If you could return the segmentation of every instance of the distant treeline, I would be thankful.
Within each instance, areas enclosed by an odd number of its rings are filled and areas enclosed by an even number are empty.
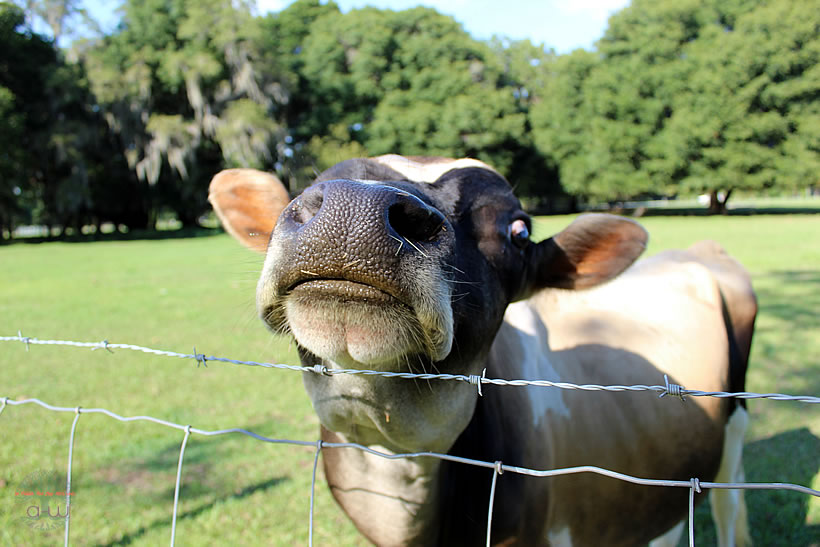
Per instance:
[[[281,12],[256,17],[245,0],[125,0],[119,24],[111,33],[71,41],[70,49],[57,48],[78,28],[93,25],[77,0],[29,0],[18,5],[0,2],[0,233],[7,237],[15,225],[38,224],[63,228],[112,222],[133,229],[154,227],[159,216],[169,212],[190,227],[207,211],[207,182],[223,167],[253,167],[273,171],[296,193],[319,171],[348,157],[390,153],[480,158],[505,173],[529,208],[545,212],[571,209],[582,203],[710,193],[714,212],[720,212],[733,190],[780,194],[819,185],[820,172],[820,3],[792,0],[639,0],[611,17],[607,31],[594,50],[558,55],[545,47],[499,37],[487,42],[473,40],[454,19],[427,8],[394,11],[366,8],[342,14],[334,1],[298,0]],[[49,37],[33,32],[35,24],[50,28]]]

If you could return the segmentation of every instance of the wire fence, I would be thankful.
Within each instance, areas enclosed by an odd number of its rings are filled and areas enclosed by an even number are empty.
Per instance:
[[[477,386],[480,395],[482,385],[512,386],[521,387],[526,386],[549,387],[570,390],[619,392],[651,391],[658,393],[660,398],[669,395],[682,398],[686,396],[749,399],[767,399],[799,402],[811,404],[820,404],[820,397],[812,396],[770,393],[704,391],[687,389],[680,385],[671,383],[664,377],[665,385],[613,385],[577,384],[544,380],[500,379],[477,375],[391,372],[360,369],[329,368],[323,365],[302,366],[232,359],[216,356],[208,356],[197,352],[195,346],[190,354],[155,349],[131,344],[111,343],[106,340],[99,342],[82,342],[59,340],[42,340],[24,336],[19,331],[17,336],[0,336],[0,341],[19,342],[26,344],[27,349],[32,345],[52,345],[107,350],[122,349],[169,357],[195,360],[198,365],[207,366],[207,362],[219,362],[240,365],[314,373],[326,375],[359,375],[392,378],[467,382]]]
[[[390,460],[427,457],[485,468],[493,472],[489,500],[489,508],[487,518],[486,545],[490,545],[494,500],[497,477],[506,472],[536,477],[551,477],[583,473],[592,473],[639,485],[662,487],[689,488],[689,544],[694,547],[694,495],[706,489],[790,490],[820,498],[820,491],[805,486],[786,483],[721,483],[702,481],[695,477],[688,481],[653,479],[637,477],[593,466],[582,466],[558,469],[540,470],[508,465],[500,461],[490,462],[431,452],[392,454],[383,452],[355,443],[339,443],[269,438],[241,428],[233,428],[209,431],[148,416],[122,416],[106,409],[55,406],[34,398],[19,400],[2,397],[0,401],[0,417],[7,406],[34,404],[53,412],[70,412],[75,414],[69,438],[66,490],[66,507],[64,545],[69,545],[72,464],[75,432],[81,414],[102,414],[122,422],[147,421],[185,432],[180,448],[175,484],[170,543],[174,546],[175,540],[180,486],[185,450],[191,434],[210,436],[240,434],[268,443],[315,447],[311,486],[308,543],[312,547],[315,482],[319,454],[325,449],[353,448]],[[683,399],[688,396],[751,399],[766,399],[814,404],[820,403],[820,397],[791,395],[774,393],[728,392],[706,392],[688,389],[669,382],[666,376],[664,385],[582,385],[542,380],[510,380],[488,378],[484,375],[474,375],[395,373],[379,371],[351,369],[330,369],[319,365],[310,367],[237,360],[197,353],[196,348],[189,354],[160,350],[129,344],[103,342],[81,342],[61,340],[42,340],[24,336],[19,331],[17,336],[1,336],[0,342],[16,342],[25,344],[28,351],[31,345],[54,345],[112,351],[116,349],[135,351],[161,356],[195,360],[198,365],[207,366],[209,361],[330,375],[343,374],[357,374],[399,378],[466,382],[476,386],[481,396],[481,385],[554,387],[560,389],[619,392],[650,391]]]

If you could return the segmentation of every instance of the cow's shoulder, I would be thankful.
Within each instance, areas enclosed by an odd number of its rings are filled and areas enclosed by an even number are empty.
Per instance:
[[[637,262],[618,279],[619,286],[628,287],[634,294],[630,297],[644,302],[649,308],[655,308],[668,299],[682,299],[702,304],[718,311],[721,307],[721,298],[717,279],[710,267],[695,255],[687,251],[675,250],[667,250]],[[625,294],[620,291],[608,291],[616,296]]]
[[[650,321],[674,313],[673,309],[700,307],[719,311],[721,307],[721,298],[718,284],[715,276],[706,265],[682,251],[668,251],[638,261],[617,277],[608,282],[589,289],[574,291],[558,289],[548,289],[536,295],[532,301],[542,315],[564,317],[568,315],[597,316],[606,311],[638,321]]]
[[[564,350],[585,346],[614,347],[633,353],[655,363],[674,363],[679,360],[675,355],[683,355],[690,351],[700,353],[705,366],[714,367],[711,351],[691,350],[693,340],[704,340],[704,347],[714,348],[726,343],[721,295],[716,279],[707,267],[695,260],[670,260],[664,256],[657,255],[638,262],[612,281],[587,290],[570,291],[559,289],[548,289],[536,294],[532,299],[533,306],[547,326],[552,350]]]

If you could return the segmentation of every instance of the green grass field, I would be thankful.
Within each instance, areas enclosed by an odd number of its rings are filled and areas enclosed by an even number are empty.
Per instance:
[[[297,363],[295,353],[286,340],[270,337],[255,316],[253,297],[261,258],[241,248],[225,235],[211,237],[152,241],[21,244],[0,247],[0,335],[22,334],[43,339],[123,342],[182,352],[191,351],[248,360]],[[319,424],[302,389],[299,373],[212,363],[206,369],[193,362],[123,351],[109,352],[78,349],[2,342],[0,346],[0,395],[16,400],[34,396],[57,406],[105,408],[122,415],[147,415],[204,429],[242,427],[270,437],[313,441]],[[652,236],[649,253],[707,238],[719,240],[751,270],[761,306],[747,387],[753,391],[819,395],[820,386],[820,216],[793,215],[707,218],[648,218],[643,222]],[[187,445],[176,537],[179,545],[230,544],[306,545],[313,448],[265,444],[240,435],[203,438],[193,434]],[[183,432],[146,422],[121,423],[98,413],[80,416],[75,439],[71,536],[74,544],[161,544],[169,541],[176,465]],[[65,473],[72,413],[53,413],[33,405],[7,407],[0,417],[0,545],[50,545],[62,540],[62,531],[29,530],[22,521],[28,505],[13,494],[28,476],[40,470]],[[820,487],[820,407],[790,402],[760,401],[749,404],[752,420],[745,453],[747,481],[780,481]],[[820,500],[788,492],[748,492],[752,532],[758,546],[820,544]],[[364,543],[332,500],[321,479],[317,483],[314,538],[317,545],[355,545]],[[714,545],[714,535],[706,507],[697,512],[697,545]],[[538,218],[536,235],[542,237],[568,223],[569,217]]]

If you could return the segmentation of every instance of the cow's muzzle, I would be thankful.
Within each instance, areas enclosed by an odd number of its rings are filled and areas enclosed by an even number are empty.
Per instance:
[[[289,330],[306,349],[323,349],[325,354],[343,350],[369,356],[367,360],[392,358],[397,353],[421,352],[436,360],[449,353],[452,334],[452,312],[450,306],[450,279],[445,266],[452,252],[454,237],[452,226],[440,211],[409,190],[386,185],[341,180],[317,183],[292,201],[282,213],[273,234],[257,297],[260,312],[271,328]],[[393,336],[397,341],[380,349],[373,347],[362,348],[371,334],[384,341],[384,336]]]

